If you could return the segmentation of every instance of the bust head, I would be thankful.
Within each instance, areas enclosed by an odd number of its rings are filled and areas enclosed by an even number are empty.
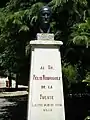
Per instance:
[[[50,22],[51,16],[51,9],[47,6],[43,6],[40,10],[40,21],[41,21],[46,24],[48,24]]]
[[[50,26],[50,22],[52,13],[50,8],[47,6],[43,6],[40,10],[40,15],[39,13],[40,17],[39,15],[40,19],[39,17],[40,21],[40,27],[43,31],[47,32],[47,30],[48,30]]]

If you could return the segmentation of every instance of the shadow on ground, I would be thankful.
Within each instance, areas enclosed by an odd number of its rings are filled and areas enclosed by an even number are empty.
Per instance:
[[[5,98],[4,102],[5,104],[5,100],[9,102],[10,103],[5,105],[7,106],[1,107],[1,108],[0,112],[3,114],[0,114],[0,120],[26,120],[27,118],[27,96],[22,96],[24,97],[20,97],[8,98],[7,99]]]
[[[4,98],[0,98],[0,120],[27,120],[27,108],[28,96],[25,96],[21,97],[14,97]],[[81,96],[77,97],[73,96],[74,97],[69,97],[66,99],[65,100],[66,116],[66,120],[84,120],[84,118],[90,114],[90,113],[87,112],[90,110],[90,96],[85,96],[79,97]]]

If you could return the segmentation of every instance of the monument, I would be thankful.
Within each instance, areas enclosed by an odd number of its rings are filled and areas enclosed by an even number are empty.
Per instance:
[[[54,35],[50,33],[50,25],[51,13],[51,9],[47,6],[45,6],[40,9],[40,21],[42,21],[40,25],[41,33],[38,33],[37,36],[37,40],[32,40],[30,41],[31,49],[31,64],[30,69],[31,67],[30,74],[29,92],[28,105],[28,120],[65,120],[64,103],[63,86],[62,77],[61,62],[61,58],[59,49],[60,47],[63,43],[60,41],[55,41],[54,39]]]

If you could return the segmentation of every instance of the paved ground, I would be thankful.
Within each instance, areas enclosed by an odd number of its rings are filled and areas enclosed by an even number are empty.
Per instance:
[[[17,96],[19,97],[2,98],[0,98],[0,120],[26,120],[27,116],[27,96],[22,96],[24,97]]]
[[[3,98],[4,99],[0,99],[0,116],[4,115],[6,112],[6,107],[13,106],[15,105],[15,102],[10,102]]]

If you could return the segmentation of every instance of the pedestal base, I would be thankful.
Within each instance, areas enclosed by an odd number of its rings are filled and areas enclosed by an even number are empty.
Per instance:
[[[61,58],[60,54],[59,47],[61,44],[61,42],[56,41],[47,41],[47,43],[46,45],[46,41],[41,41],[41,43],[38,39],[37,41],[31,41],[32,50],[31,65],[30,82],[29,102],[28,103],[28,120],[65,120],[64,106],[63,89],[62,77],[61,64]]]

